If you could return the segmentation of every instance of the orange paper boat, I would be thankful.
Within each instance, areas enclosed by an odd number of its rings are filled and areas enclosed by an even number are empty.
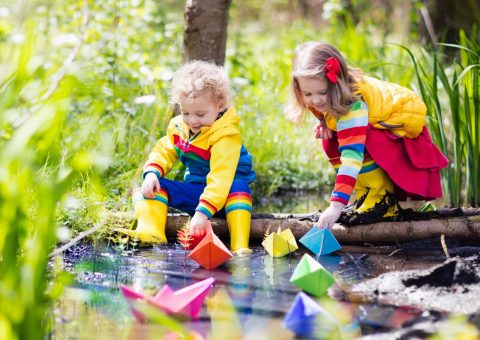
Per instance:
[[[208,222],[209,226],[207,229],[207,234],[203,239],[190,253],[188,257],[194,260],[198,263],[203,267],[207,269],[212,269],[217,267],[224,263],[232,257],[231,253],[228,249],[221,241],[212,231],[210,223]]]
[[[119,285],[119,287],[126,299],[131,303],[132,301],[143,300],[169,314],[183,314],[189,316],[194,319],[197,319],[202,307],[206,295],[215,281],[212,277],[186,287],[177,291],[173,291],[167,284],[154,296],[145,295],[134,291],[133,289],[123,285]],[[132,307],[132,311],[134,315],[140,322],[144,322],[144,315]]]

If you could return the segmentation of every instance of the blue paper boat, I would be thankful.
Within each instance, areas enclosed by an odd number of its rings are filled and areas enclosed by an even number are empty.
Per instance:
[[[299,240],[303,245],[317,255],[326,255],[342,248],[331,232],[327,229],[319,229],[314,226]]]
[[[296,297],[291,307],[283,321],[283,326],[299,336],[304,337],[308,337],[312,336],[315,329],[317,315],[322,314],[330,318],[331,317],[318,303],[303,292],[299,292]]]

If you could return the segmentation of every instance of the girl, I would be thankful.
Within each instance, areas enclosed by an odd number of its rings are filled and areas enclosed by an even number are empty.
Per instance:
[[[398,215],[399,209],[396,199],[414,199],[431,200],[442,196],[439,170],[445,167],[448,161],[432,142],[425,126],[426,106],[416,94],[406,88],[365,76],[360,70],[348,67],[340,52],[328,44],[317,42],[308,42],[301,45],[296,49],[293,64],[290,102],[285,111],[298,123],[306,112],[311,112],[319,121],[314,130],[316,138],[322,138],[324,150],[337,173],[336,181],[330,200],[330,205],[321,215],[318,222],[320,228],[331,228],[339,218],[342,210],[347,204],[354,189],[356,193],[356,200],[350,209],[346,209],[346,221],[353,223],[360,221],[373,222],[386,217],[394,218]]]
[[[228,78],[223,68],[203,61],[196,61],[183,65],[175,74],[172,84],[172,102],[179,105],[182,114],[170,120],[166,135],[157,142],[144,166],[142,188],[133,192],[134,207],[138,221],[137,230],[117,229],[117,231],[139,239],[144,244],[166,242],[165,229],[168,205],[193,215],[189,226],[193,235],[201,235],[205,233],[206,221],[218,212],[226,216],[231,238],[231,249],[237,253],[248,253],[248,249],[252,203],[249,185],[255,178],[251,156],[242,144],[239,129],[239,117],[230,102],[230,94]],[[184,182],[173,181],[163,178],[178,159],[185,165]]]

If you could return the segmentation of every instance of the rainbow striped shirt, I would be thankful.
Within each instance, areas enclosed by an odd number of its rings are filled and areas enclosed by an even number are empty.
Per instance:
[[[368,109],[364,101],[359,100],[352,105],[350,112],[337,120],[337,134],[340,156],[340,166],[338,167],[336,180],[334,188],[330,198],[331,201],[336,201],[347,204],[354,189],[357,178],[362,169],[362,165],[364,161],[365,144],[368,125]]]

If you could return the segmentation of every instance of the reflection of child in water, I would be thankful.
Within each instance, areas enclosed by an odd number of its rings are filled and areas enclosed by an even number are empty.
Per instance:
[[[354,215],[372,220],[398,216],[399,210],[396,198],[403,199],[408,198],[430,200],[442,196],[439,170],[447,166],[447,160],[432,142],[425,126],[426,106],[415,93],[403,87],[365,76],[360,70],[349,67],[340,52],[330,45],[318,42],[308,42],[299,46],[296,50],[292,68],[291,101],[286,110],[296,121],[300,121],[305,112],[311,112],[319,121],[314,130],[316,138],[322,138],[325,152],[337,172],[336,181],[330,199],[330,205],[321,215],[318,222],[319,227],[331,228],[339,218],[342,211],[355,188],[357,199],[353,206]]]
[[[230,233],[232,251],[239,253],[250,252],[248,248],[252,202],[249,185],[255,178],[251,156],[242,144],[239,129],[239,118],[230,101],[230,92],[228,78],[223,68],[207,62],[195,61],[182,66],[175,75],[172,84],[172,101],[180,106],[181,114],[170,121],[166,135],[157,142],[144,166],[142,188],[133,195],[134,205],[138,221],[137,230],[118,229],[118,231],[137,238],[143,243],[151,243],[166,242],[165,227],[168,206],[184,211],[193,216],[189,226],[193,235],[204,235],[208,219],[218,212],[225,212]],[[173,181],[163,178],[179,159],[186,167],[184,182]]]
[[[252,313],[252,305],[255,294],[254,287],[252,286],[251,265],[251,257],[249,256],[243,257],[235,257],[229,260],[226,264],[229,270],[232,274],[228,283],[227,289],[235,306],[239,315],[242,327],[245,331],[245,324],[247,320]]]
[[[211,331],[207,339],[223,340],[224,339],[242,339],[242,330],[241,325],[237,311],[236,311],[232,301],[225,288],[226,287],[220,287],[211,298],[207,299],[207,310],[210,316],[211,324]]]

